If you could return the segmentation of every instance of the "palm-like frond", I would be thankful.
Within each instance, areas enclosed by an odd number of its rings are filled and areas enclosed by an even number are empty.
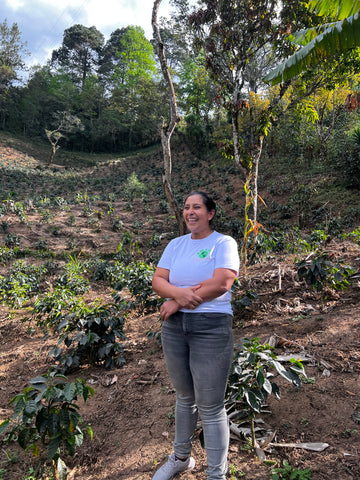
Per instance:
[[[342,20],[353,15],[359,11],[360,7],[360,0],[310,0],[309,5],[309,9],[315,13],[320,16],[324,16],[333,18],[337,20]]]
[[[271,83],[274,85],[292,78],[296,76],[308,68],[314,66],[319,63],[324,59],[336,54],[344,52],[355,47],[360,46],[360,16],[359,12],[344,19],[322,26],[324,30],[315,36],[307,31],[299,32],[295,39],[296,43],[305,44],[302,48],[264,77],[264,81]],[[313,3],[321,3],[327,0],[313,0]],[[340,3],[342,2],[336,1],[330,3]],[[353,3],[360,3],[357,1]],[[309,38],[312,38],[309,42]]]

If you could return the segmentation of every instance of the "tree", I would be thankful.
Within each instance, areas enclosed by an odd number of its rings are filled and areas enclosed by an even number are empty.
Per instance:
[[[57,64],[68,72],[72,74],[74,83],[82,90],[84,88],[86,80],[89,74],[97,73],[99,58],[101,52],[104,44],[104,35],[94,27],[87,27],[77,24],[64,31],[62,46],[58,49],[53,51],[51,61],[53,66]]]
[[[135,136],[136,126],[143,115],[142,110],[143,104],[147,102],[146,98],[152,89],[156,72],[156,65],[153,48],[151,44],[145,37],[143,29],[138,26],[130,26],[122,29],[118,29],[112,33],[104,49],[99,72],[104,83],[111,94],[110,101],[113,108],[121,112],[122,122],[128,133],[128,147],[131,151],[135,142]]]
[[[103,50],[102,58],[100,62],[99,72],[102,77],[110,86],[115,87],[122,85],[136,82],[138,78],[151,79],[156,72],[156,66],[152,44],[145,38],[144,30],[138,26],[129,26],[125,28],[115,30],[111,35]]]
[[[331,56],[339,55],[360,46],[360,0],[311,0],[309,3],[309,9],[327,21],[316,26],[300,31],[289,36],[293,43],[302,47],[295,53],[265,76],[264,80],[270,82],[274,85],[292,78],[298,75],[308,68],[312,68]]]
[[[185,129],[186,140],[190,148],[198,153],[209,147],[211,139],[210,133],[218,119],[218,108],[214,101],[217,88],[205,67],[205,58],[204,53],[195,51],[192,47],[194,34],[189,25],[190,6],[188,0],[170,0],[174,8],[169,19],[160,18],[159,29],[162,42],[166,51],[166,62],[172,77],[179,107],[184,119],[181,127]]]
[[[217,117],[216,113],[219,109],[214,103],[214,99],[217,94],[217,89],[215,84],[210,77],[205,67],[205,58],[202,51],[197,55],[189,55],[185,60],[179,72],[179,104],[181,109],[184,113],[184,117],[186,122],[186,139],[190,147],[200,152],[209,146],[210,140],[210,134]]]
[[[331,91],[325,89],[323,90],[319,90],[314,97],[314,101],[308,110],[307,119],[314,123],[316,132],[319,142],[319,159],[321,163],[325,163],[328,143],[332,136],[335,128],[336,120],[344,109],[343,100],[347,93],[344,93],[344,89],[337,88],[339,89]]]
[[[25,64],[22,58],[22,55],[30,55],[26,48],[26,43],[21,42],[21,34],[16,23],[9,27],[6,18],[3,23],[0,23],[0,113],[2,128],[5,129],[7,109],[9,102],[7,98],[8,94],[8,90],[11,84],[18,79],[18,71],[25,69]]]
[[[204,7],[191,14],[189,21],[196,35],[195,46],[205,52],[205,65],[219,89],[218,101],[222,103],[228,112],[232,122],[232,141],[226,145],[227,149],[226,153],[232,157],[244,178],[246,196],[244,240],[242,252],[243,262],[245,266],[247,241],[251,233],[257,234],[259,226],[257,219],[257,202],[258,198],[257,187],[258,167],[264,139],[268,132],[271,125],[271,117],[290,84],[283,84],[266,108],[256,112],[250,107],[248,91],[250,83],[249,67],[255,60],[261,51],[270,50],[268,46],[276,40],[279,31],[285,28],[279,22],[278,3],[274,0],[260,0],[256,2],[248,0],[203,0],[199,3]],[[240,134],[239,117],[249,115],[251,132],[251,142],[246,143]],[[253,220],[248,217],[250,207],[253,207]]]
[[[64,111],[65,112],[58,112],[54,114],[54,118],[59,122],[58,126],[53,130],[45,129],[46,135],[51,145],[51,153],[49,159],[49,165],[51,165],[57,151],[60,147],[59,143],[60,139],[64,137],[63,133],[69,133],[77,129],[82,129],[83,127],[80,119],[73,115],[68,112]]]
[[[163,150],[164,164],[163,182],[165,194],[168,201],[175,214],[179,228],[179,234],[182,235],[185,233],[185,225],[179,208],[172,191],[171,184],[172,158],[171,160],[171,144],[170,146],[171,137],[177,125],[181,120],[178,112],[176,96],[171,76],[167,64],[164,46],[161,37],[157,19],[158,15],[158,10],[162,0],[155,0],[153,6],[152,17],[153,37],[168,93],[170,102],[170,120],[167,124],[163,123],[161,130],[161,141]]]
[[[78,95],[76,108],[73,111],[81,118],[84,129],[75,131],[76,137],[72,140],[80,145],[86,150],[93,152],[95,148],[97,135],[97,121],[103,110],[108,105],[108,100],[105,95],[103,84],[101,83],[96,75],[88,75],[82,90]],[[86,134],[82,134],[85,130]]]
[[[27,84],[23,87],[19,93],[20,101],[19,99],[18,115],[14,112],[10,112],[9,117],[9,124],[17,122],[18,126],[22,128],[23,134],[31,136],[43,135],[44,129],[49,127],[53,119],[53,113],[59,111],[73,111],[78,103],[79,93],[78,89],[74,84],[69,74],[60,71],[57,73],[52,73],[50,67],[47,65],[43,67],[34,67],[28,79]]]
[[[0,23],[0,92],[5,90],[13,81],[18,79],[17,71],[25,69],[25,64],[21,55],[23,54],[30,55],[26,48],[26,43],[21,42],[21,34],[16,23],[9,27],[6,20],[2,23]]]

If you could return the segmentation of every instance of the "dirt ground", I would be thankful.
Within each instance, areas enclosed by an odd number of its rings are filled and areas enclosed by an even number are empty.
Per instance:
[[[329,291],[316,292],[297,278],[293,255],[279,255],[250,267],[240,279],[239,296],[252,288],[259,296],[245,311],[237,313],[234,318],[235,340],[258,337],[263,343],[276,339],[275,354],[303,358],[307,378],[300,389],[279,378],[281,400],[269,397],[268,414],[260,414],[266,432],[272,431],[275,437],[265,450],[266,459],[261,461],[250,448],[247,440],[232,438],[229,453],[229,479],[271,480],[271,468],[282,466],[284,460],[299,470],[311,469],[313,480],[360,480],[360,276],[356,273],[352,276],[349,288],[339,292]],[[149,330],[158,331],[160,327],[158,313],[127,318],[125,329],[127,339],[124,344],[126,364],[109,372],[99,367],[84,367],[68,376],[84,378],[95,390],[95,395],[81,406],[80,412],[84,420],[92,425],[94,439],[87,438],[73,459],[66,461],[71,470],[69,478],[85,480],[150,480],[158,467],[172,451],[175,394],[166,370],[161,348],[157,340],[146,335]],[[45,372],[50,364],[47,354],[53,340],[44,343],[40,332],[30,332],[27,324],[20,322],[25,313],[2,306],[0,312],[0,422],[13,413],[7,402],[26,387],[28,380]],[[52,249],[61,248],[67,237],[53,237],[48,226],[36,221],[36,212],[29,213],[33,227],[30,232],[11,214],[7,218],[12,230],[24,236],[24,245],[33,243],[37,238],[48,238]],[[6,480],[23,480],[34,462],[30,454],[24,455],[20,452],[17,461],[7,463],[5,452],[13,454],[13,447],[3,446],[0,466],[6,470],[2,477]],[[350,241],[332,240],[326,247],[333,259],[341,259],[360,272],[360,246]],[[195,470],[180,476],[182,480],[205,480],[206,457],[197,435],[194,444]],[[92,230],[86,230],[85,225],[82,230],[83,248],[94,251],[115,242],[116,234],[107,230],[106,243]],[[326,449],[318,452],[283,444],[327,443]],[[59,211],[55,221],[65,233],[69,227]],[[110,297],[110,287],[98,285],[97,296]],[[124,222],[131,225],[133,212],[124,214]],[[4,275],[8,266],[2,265],[0,274]]]

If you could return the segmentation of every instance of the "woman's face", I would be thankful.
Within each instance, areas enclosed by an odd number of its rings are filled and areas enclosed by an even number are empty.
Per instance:
[[[214,217],[215,211],[213,210],[209,212],[206,207],[202,196],[198,194],[195,194],[190,196],[186,199],[183,211],[183,217],[187,226],[188,230],[192,233],[192,238],[198,239],[207,237],[211,233],[211,229],[209,224],[210,220]]]

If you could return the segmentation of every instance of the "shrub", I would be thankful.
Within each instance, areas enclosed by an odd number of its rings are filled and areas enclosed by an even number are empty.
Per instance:
[[[321,253],[321,252],[308,258],[295,263],[298,270],[298,275],[300,279],[304,279],[307,283],[317,290],[322,290],[325,285],[336,290],[341,290],[349,287],[349,277],[354,274],[354,270],[349,266],[340,261],[334,264],[330,261],[326,252]]]
[[[24,389],[22,393],[15,396],[10,402],[14,407],[14,413],[11,419],[6,420],[0,424],[0,434],[6,434],[5,443],[16,442],[26,451],[31,450],[34,456],[41,458],[39,463],[44,464],[51,462],[57,474],[56,478],[65,479],[67,475],[65,462],[61,458],[66,451],[70,456],[74,456],[76,448],[81,446],[86,432],[92,436],[91,426],[84,423],[78,411],[79,407],[76,403],[78,396],[86,400],[95,393],[92,388],[88,386],[84,380],[78,379],[70,383],[67,378],[51,369],[48,373],[30,380],[29,386]],[[42,453],[43,446],[46,450],[46,455]]]
[[[283,467],[275,468],[271,470],[272,476],[271,480],[311,480],[312,476],[311,475],[311,470],[312,469],[308,468],[304,470],[300,470],[296,467],[292,467],[286,460],[283,460]]]
[[[122,229],[123,225],[123,223],[119,217],[117,217],[112,220],[111,227],[114,232],[118,232]]]
[[[343,238],[352,240],[356,243],[360,245],[360,228],[358,228],[347,234],[343,234]],[[0,258],[1,256],[1,247],[0,249]]]
[[[115,366],[121,366],[125,361],[122,355],[123,350],[122,345],[116,340],[122,340],[126,337],[123,330],[125,319],[125,315],[120,313],[124,306],[113,303],[104,305],[94,302],[88,306],[82,301],[78,301],[68,314],[64,316],[57,329],[60,339],[57,346],[50,351],[49,355],[54,357],[59,363],[65,371],[69,368],[89,363],[92,365],[103,363],[106,368],[112,368]],[[59,348],[59,344],[64,344],[66,348],[64,349]]]
[[[135,172],[133,172],[127,179],[123,188],[123,195],[126,200],[132,200],[135,198],[142,197],[140,196],[147,192],[145,191],[147,190],[146,185],[139,180]]]
[[[8,278],[0,276],[0,300],[4,303],[12,307],[20,307],[36,293],[39,291],[41,279],[46,272],[46,267],[27,265],[23,260],[18,260],[10,270]]]
[[[4,242],[5,246],[10,247],[16,247],[20,246],[20,239],[19,235],[11,233],[8,233],[4,238]]]
[[[71,310],[76,301],[76,299],[73,292],[64,288],[55,288],[53,291],[49,292],[42,296],[36,298],[32,312],[32,318],[36,320],[37,324],[43,331],[46,337],[49,335],[50,331],[55,331],[62,319],[65,312]],[[29,321],[29,318],[24,319]]]
[[[19,247],[11,248],[12,247],[3,246],[1,247],[0,245],[0,261],[1,263],[5,263],[14,258],[20,252]]]
[[[55,288],[63,287],[77,295],[87,292],[90,288],[88,280],[83,278],[81,275],[73,273],[66,273],[61,275],[56,279],[55,284]]]
[[[360,189],[360,127],[356,126],[354,129],[349,131],[343,139],[335,145],[334,158],[335,167],[343,178],[346,187]]]
[[[35,303],[32,315],[33,319],[37,320],[37,324],[44,332],[46,337],[51,332],[60,336],[56,347],[49,352],[49,356],[53,356],[64,372],[71,367],[77,367],[81,365],[90,363],[92,365],[103,363],[106,368],[112,368],[116,365],[120,366],[124,363],[122,345],[116,341],[125,339],[123,329],[125,320],[124,307],[123,303],[112,303],[101,305],[98,300],[88,305],[82,299],[74,298],[72,292],[62,289],[57,289],[52,293],[48,293],[45,297],[38,299]]]
[[[247,291],[246,294],[239,298],[236,297],[232,302],[232,305],[235,312],[240,310],[244,310],[244,309],[252,304],[253,300],[257,299],[258,295],[253,291]]]
[[[114,289],[121,291],[127,288],[133,300],[127,305],[132,308],[136,308],[141,311],[150,310],[156,307],[160,300],[154,293],[152,286],[152,278],[155,268],[141,261],[133,262],[126,266],[120,265],[118,263],[118,269],[114,281]],[[116,301],[122,300],[119,294],[114,297]]]
[[[301,374],[305,376],[305,374],[301,361],[291,360],[290,370],[286,370],[284,366],[277,360],[272,348],[269,344],[261,345],[258,338],[250,339],[245,338],[242,344],[237,346],[238,350],[235,355],[231,371],[228,382],[226,396],[226,408],[230,417],[240,419],[246,417],[250,417],[252,425],[252,445],[255,446],[255,441],[254,418],[255,414],[262,412],[262,408],[269,395],[273,394],[280,400],[280,392],[279,388],[275,382],[268,379],[273,376],[272,371],[276,372],[297,387],[301,386]]]

